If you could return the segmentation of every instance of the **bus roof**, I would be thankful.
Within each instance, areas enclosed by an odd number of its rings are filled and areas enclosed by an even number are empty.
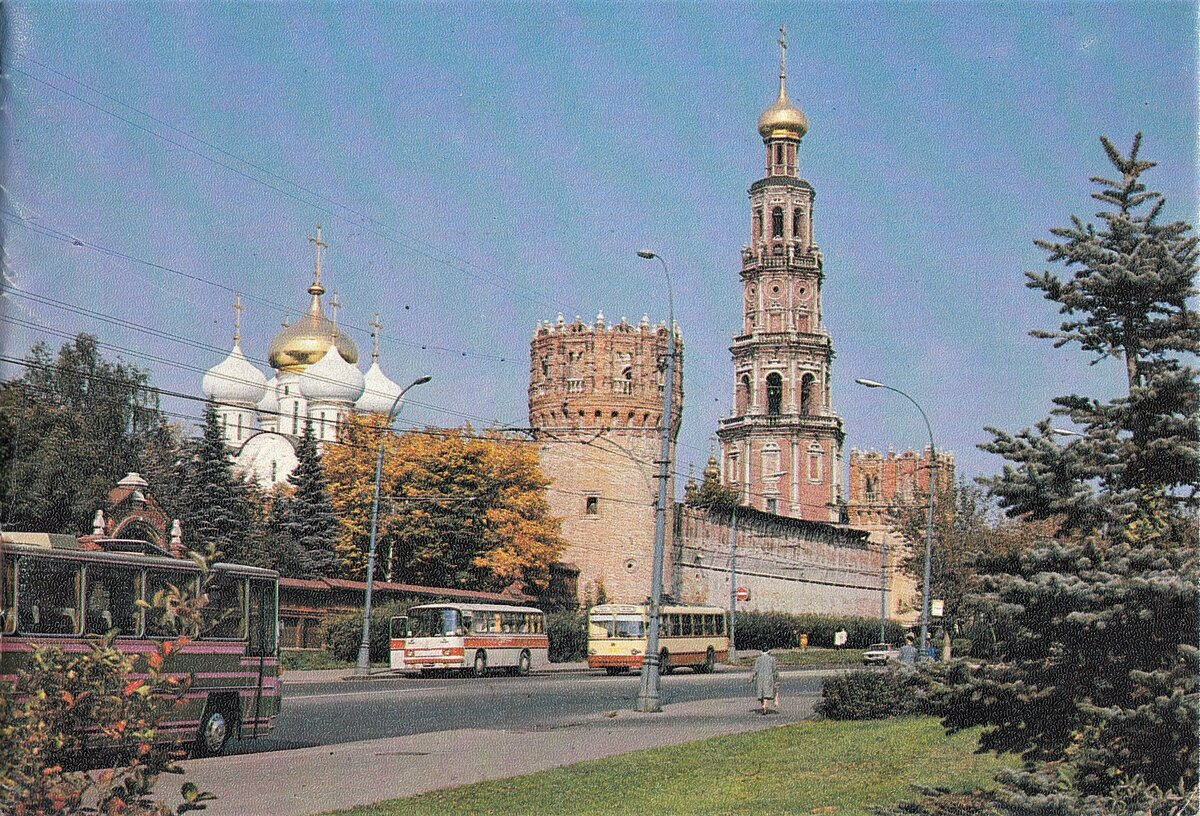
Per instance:
[[[589,608],[589,614],[641,614],[647,612],[647,606],[643,604],[603,604]],[[694,605],[662,605],[659,610],[664,614],[668,613],[677,614],[723,614],[728,611],[722,607]]]
[[[462,611],[481,612],[516,612],[527,613],[532,612],[542,614],[542,610],[534,607],[510,605],[470,603],[461,603],[449,601],[422,604],[409,607],[410,615],[414,610],[445,608],[453,608]]]
[[[6,531],[0,535],[0,553],[8,552],[17,555],[48,556],[73,560],[165,568],[199,573],[199,566],[189,558],[177,558],[151,545],[141,552],[132,547],[116,547],[112,549],[84,549],[73,535],[47,533],[16,533]],[[219,562],[212,567],[223,572],[256,577],[277,578],[278,572],[256,566]],[[117,544],[132,544],[137,542],[113,539]]]

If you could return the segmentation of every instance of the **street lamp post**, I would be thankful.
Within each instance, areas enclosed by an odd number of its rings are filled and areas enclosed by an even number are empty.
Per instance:
[[[929,438],[930,453],[929,498],[924,562],[922,611],[920,625],[920,647],[923,654],[927,648],[930,612],[931,557],[934,528],[934,506],[936,489],[935,482],[936,452],[932,431],[927,415],[918,403],[907,393],[899,389],[868,379],[858,378],[854,382],[869,388],[881,388],[895,392],[904,397],[916,407],[925,423]],[[881,586],[885,585],[885,581],[881,581]]]
[[[659,645],[665,542],[667,496],[670,467],[670,449],[672,422],[675,358],[675,335],[671,276],[665,262],[656,252],[644,249],[636,253],[642,259],[658,259],[662,266],[667,286],[669,312],[664,391],[661,448],[659,464],[659,484],[657,505],[648,637],[641,675],[641,684],[636,709],[643,712],[661,712]]]
[[[432,379],[427,375],[417,379],[401,390],[394,400],[387,415],[387,420],[381,431],[376,467],[372,509],[362,633],[355,671],[355,677],[367,677],[370,672],[369,650],[371,610],[376,552],[377,529],[382,470],[386,437],[402,406],[402,400],[406,392],[413,387],[427,383]]]

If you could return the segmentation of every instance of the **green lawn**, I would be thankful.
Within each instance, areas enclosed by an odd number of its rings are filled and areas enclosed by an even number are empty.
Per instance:
[[[329,653],[323,650],[282,650],[281,655],[281,664],[284,671],[292,670],[354,669],[356,663],[352,661],[342,661],[334,659]],[[372,667],[385,667],[390,664],[386,662],[372,662]]]
[[[948,737],[933,718],[903,718],[884,721],[858,722],[815,721],[753,733],[716,738],[673,747],[646,750],[516,778],[470,785],[343,812],[355,816],[441,816],[445,814],[639,814],[837,814],[841,816],[869,816],[873,807],[916,798],[912,784],[943,785],[959,791],[988,786],[1003,762],[992,755],[974,755],[978,734],[971,732]]]

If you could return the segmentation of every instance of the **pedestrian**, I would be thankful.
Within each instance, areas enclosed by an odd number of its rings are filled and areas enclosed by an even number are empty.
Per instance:
[[[907,633],[905,645],[900,648],[899,653],[899,662],[901,665],[910,666],[915,668],[918,651],[914,644],[915,639],[912,633]]]
[[[848,633],[844,628],[840,628],[834,635],[834,646],[839,649],[845,647],[848,639]]]
[[[751,683],[755,689],[755,694],[761,705],[760,713],[764,715],[768,713],[768,701],[774,699],[774,711],[778,714],[780,705],[780,690],[778,666],[777,659],[771,654],[769,649],[759,655],[754,664]]]

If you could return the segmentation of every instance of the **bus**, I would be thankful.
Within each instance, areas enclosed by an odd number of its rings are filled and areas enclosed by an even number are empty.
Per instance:
[[[111,539],[94,542],[100,549],[84,549],[74,536],[56,534],[3,532],[0,536],[0,682],[13,683],[36,645],[55,646],[68,653],[88,651],[97,637],[117,629],[114,645],[128,654],[152,653],[158,641],[177,638],[179,633],[164,627],[155,612],[139,606],[139,599],[151,604],[155,593],[174,585],[194,597],[200,592],[201,570],[192,560],[178,558],[146,541]],[[270,734],[280,710],[281,698],[278,647],[278,574],[270,570],[244,565],[216,563],[207,589],[214,625],[172,653],[166,668],[173,674],[193,679],[179,706],[172,709],[157,730],[163,740],[187,743],[195,755],[219,755],[233,738],[252,739]]]
[[[730,645],[725,609],[717,607],[672,605],[660,607],[659,658],[660,674],[667,675],[680,666],[687,666],[697,673],[712,673],[717,661],[727,659]],[[605,604],[592,607],[589,612],[587,662],[591,669],[603,668],[610,675],[617,675],[642,666],[647,643],[649,611],[646,605]]]
[[[436,670],[467,670],[479,678],[498,668],[523,677],[547,663],[549,642],[545,629],[545,615],[540,609],[520,606],[464,603],[433,603],[409,607],[406,622],[393,621],[391,644],[391,666],[409,671],[416,671],[424,676]]]

